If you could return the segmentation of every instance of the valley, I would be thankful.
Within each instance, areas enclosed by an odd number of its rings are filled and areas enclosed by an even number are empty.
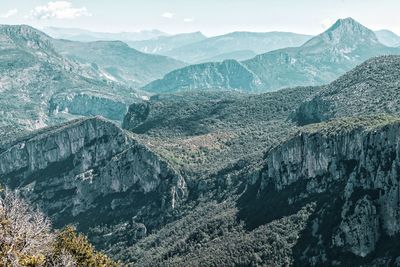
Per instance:
[[[23,207],[45,225],[46,248],[16,253],[6,257],[8,245],[0,238],[0,264],[14,260],[15,266],[380,266],[400,266],[400,173],[400,51],[396,34],[387,30],[373,31],[351,18],[338,20],[324,32],[316,36],[283,32],[236,32],[210,37],[198,32],[170,35],[158,30],[135,32],[108,33],[69,28],[48,27],[41,31],[28,25],[0,25],[0,216],[7,216],[7,195],[18,197],[34,208]],[[164,19],[172,19],[176,14],[166,13]],[[82,254],[74,246],[86,249]]]

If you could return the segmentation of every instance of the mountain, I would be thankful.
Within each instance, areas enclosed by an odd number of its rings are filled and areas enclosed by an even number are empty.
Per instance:
[[[399,103],[400,73],[400,56],[385,56],[371,59],[357,67],[326,87],[318,94],[310,100],[303,103],[298,110],[295,116],[295,120],[301,124],[315,123],[348,116],[348,114],[355,116],[368,115],[391,114],[400,115]]]
[[[131,105],[124,119],[123,128],[135,133],[138,138],[168,159],[179,170],[183,168],[187,178],[206,177],[222,168],[234,164],[234,162],[251,155],[251,160],[257,159],[257,153],[260,159],[263,150],[279,140],[283,140],[289,132],[295,131],[296,124],[286,120],[303,102],[317,93],[320,87],[306,87],[304,88],[295,88],[257,95],[250,95],[234,91],[214,91],[184,92],[177,94],[153,95],[149,101],[138,102]]]
[[[242,57],[236,58],[234,53],[241,51],[251,51],[256,54],[259,54],[285,47],[298,46],[304,43],[311,38],[311,36],[292,33],[282,32],[252,33],[254,32],[235,32],[224,35],[213,37],[197,42],[173,49],[163,54],[186,62],[193,63],[204,62],[209,61],[213,58],[219,56],[220,60],[231,59],[242,59]],[[224,53],[227,57],[221,57]]]
[[[92,65],[98,71],[108,79],[116,82],[130,85],[134,87],[142,86],[158,78],[162,77],[167,73],[175,69],[185,66],[186,64],[173,59],[162,56],[146,54],[129,47],[128,45],[120,41],[101,41],[84,43],[64,40],[52,40],[57,51],[63,56],[71,60],[77,61],[82,64]]]
[[[133,41],[146,40],[163,36],[169,35],[158,30],[154,30],[135,32],[105,33],[107,32],[95,32],[87,30],[75,28],[68,28],[48,27],[44,27],[42,30],[50,36],[57,39],[65,39],[75,41],[85,42],[104,41]]]
[[[0,181],[12,189],[17,189],[24,198],[42,208],[53,220],[56,228],[73,222],[101,250],[127,266],[342,266],[397,266],[399,252],[399,167],[400,120],[395,107],[400,76],[397,72],[400,56],[386,56],[370,60],[328,85],[287,89],[256,95],[251,95],[236,91],[201,91],[156,95],[147,100],[137,101],[130,106],[121,129],[118,125],[97,117],[81,119],[0,141]],[[332,101],[332,114],[320,123],[301,122],[303,107],[319,97]],[[356,112],[341,99],[360,97]],[[384,106],[392,107],[382,110],[387,114],[377,115]],[[358,96],[365,90],[365,97]]]
[[[383,44],[390,47],[399,47],[400,45],[400,36],[399,36],[392,32],[388,30],[378,30],[380,31],[375,31],[375,33],[379,41]]]
[[[236,73],[229,71],[229,76],[241,81],[238,86],[229,83],[228,89],[235,89],[247,92],[267,91],[276,90],[287,87],[310,85],[319,85],[329,83],[362,62],[374,56],[400,53],[399,49],[386,47],[380,43],[374,33],[351,18],[339,20],[325,32],[313,38],[299,47],[282,49],[259,55],[252,59],[240,62],[232,63],[243,67],[235,69]],[[194,65],[167,74],[163,79],[155,81],[142,88],[151,92],[172,92],[188,90],[223,89],[224,85],[220,81],[230,79],[219,72],[227,63],[214,63]],[[248,81],[249,73],[253,74],[252,80]],[[214,75],[219,77],[214,83],[213,79]]]
[[[175,70],[167,74],[161,79],[150,83],[143,88],[143,90],[155,93],[171,93],[181,91],[194,91],[200,88],[203,89],[238,90],[251,92],[251,90],[255,92],[261,83],[256,74],[251,71],[246,65],[234,60],[227,60],[220,63],[206,63],[190,66]]]
[[[379,43],[374,33],[351,18],[339,20],[325,32],[311,39],[299,48],[279,50],[258,56],[250,60],[243,63],[256,73],[263,82],[262,89],[266,90],[277,89],[290,86],[299,85],[318,85],[330,82],[364,61],[374,56],[395,53],[399,53],[399,50],[386,47]]]
[[[267,151],[260,167],[243,170],[243,165],[236,166],[236,172],[225,170],[197,188],[205,195],[198,200],[206,202],[192,208],[189,214],[141,240],[129,249],[119,252],[130,265],[145,266],[162,266],[167,263],[176,266],[197,266],[203,264],[207,266],[253,265],[268,266],[378,266],[383,263],[389,264],[397,261],[399,250],[396,245],[398,241],[398,192],[397,167],[399,163],[398,154],[398,132],[400,128],[399,118],[366,118],[339,120],[299,130],[294,136]],[[224,191],[225,187],[234,185],[237,179],[246,180],[240,189]],[[238,192],[239,198],[235,199],[233,192]]]
[[[145,53],[149,53],[162,54],[167,51],[193,43],[201,41],[207,38],[200,32],[194,32],[192,33],[188,33],[180,34],[169,36],[161,36],[147,40],[137,41],[133,41],[127,42],[129,46],[138,50]]]
[[[13,135],[19,131],[30,130],[53,124],[83,115],[102,115],[113,119],[124,114],[130,104],[142,96],[128,87],[117,84],[105,79],[104,75],[91,66],[85,66],[72,61],[65,58],[56,51],[53,44],[54,40],[45,34],[31,27],[23,25],[1,25],[0,30],[0,113],[0,136]],[[86,98],[85,105],[79,104],[75,101]],[[89,114],[95,109],[97,114]]]
[[[122,126],[136,134],[138,138],[163,155],[180,172],[184,173],[191,198],[190,212],[181,206],[183,215],[127,248],[117,252],[117,257],[131,264],[141,266],[161,266],[166,263],[179,266],[207,265],[226,266],[232,263],[245,265],[280,266],[285,264],[301,266],[374,266],[396,262],[399,252],[396,245],[399,239],[398,216],[398,167],[400,163],[398,155],[400,122],[395,109],[400,77],[397,73],[400,58],[396,56],[374,58],[327,86],[289,89],[257,95],[248,95],[235,92],[183,92],[178,94],[154,96],[147,102],[132,104]],[[332,101],[339,100],[327,106],[338,107],[338,116],[327,118],[327,122],[299,127],[297,119],[293,121],[301,107],[321,95],[331,96]],[[356,98],[360,98],[356,109],[339,110]],[[380,115],[379,107],[392,106]],[[366,97],[360,97],[355,91],[366,92]],[[373,83],[370,89],[363,84]],[[341,105],[341,99],[348,100]]]
[[[235,51],[226,53],[219,54],[210,58],[205,59],[199,62],[199,63],[216,62],[222,62],[225,60],[233,59],[239,61],[248,59],[253,58],[257,55],[254,51],[250,50],[237,50],[239,51]]]

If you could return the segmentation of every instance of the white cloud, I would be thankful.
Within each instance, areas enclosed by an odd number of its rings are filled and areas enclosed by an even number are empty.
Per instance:
[[[18,13],[18,9],[12,9],[10,10],[9,10],[5,13],[4,14],[0,14],[0,18],[8,18],[13,16],[17,14]]]
[[[79,17],[87,16],[91,16],[92,14],[88,12],[88,10],[84,7],[77,8],[72,6],[72,3],[67,1],[51,1],[46,4],[48,5],[39,6],[35,7],[31,12],[30,17],[38,19],[50,19],[54,18],[59,19],[73,19]]]
[[[194,21],[194,18],[185,18],[183,21],[187,23],[190,23]]]
[[[169,19],[170,19],[174,18],[175,14],[170,12],[166,12],[162,14],[162,17]]]
[[[328,18],[323,20],[320,23],[321,27],[325,30],[329,28],[335,23],[335,19]]]

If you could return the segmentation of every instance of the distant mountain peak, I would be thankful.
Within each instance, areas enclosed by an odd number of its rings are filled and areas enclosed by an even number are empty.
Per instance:
[[[350,33],[351,32],[355,33],[360,32],[371,32],[372,34],[372,31],[358,22],[352,18],[348,18],[342,19],[338,19],[325,33],[333,32],[338,31]]]
[[[44,54],[49,54],[56,55],[56,53],[48,35],[28,25],[0,25],[0,48],[5,49],[5,48],[18,47],[29,50],[34,51],[40,51]]]
[[[350,17],[346,17],[348,18],[339,19],[336,21],[334,25],[354,25],[352,26],[362,25],[359,22],[354,19]]]
[[[393,32],[392,31],[383,29],[384,30],[375,31],[375,33],[379,41],[383,44],[390,47],[400,47],[400,36],[397,35]]]
[[[28,25],[23,24],[19,25],[0,25],[0,33],[15,37],[27,37],[31,38],[35,36],[40,36],[40,37],[48,39],[50,37],[49,36],[42,32]],[[20,36],[15,36],[18,35]]]
[[[349,46],[353,47],[358,44],[362,43],[371,44],[379,44],[378,40],[374,32],[368,28],[364,26],[352,18],[351,17],[343,19],[339,19],[328,29],[326,31],[315,37],[308,42],[303,45],[305,47],[315,46],[316,45],[327,44],[331,46],[343,46],[347,47]]]

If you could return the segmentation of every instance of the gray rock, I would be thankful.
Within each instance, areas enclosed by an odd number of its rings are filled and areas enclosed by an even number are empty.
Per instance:
[[[103,225],[112,225],[122,223],[128,218],[135,218],[142,221],[155,212],[166,213],[179,206],[179,203],[187,197],[187,191],[184,179],[159,156],[132,138],[129,134],[112,123],[100,118],[93,118],[73,121],[64,125],[40,131],[0,146],[0,181],[11,188],[19,190],[24,197],[44,210],[46,214],[50,216],[56,226],[62,226],[70,223],[77,224],[79,229],[86,232],[91,228]],[[154,228],[158,220],[153,220],[149,225]],[[146,230],[140,231],[144,235]]]
[[[371,117],[364,119],[345,119],[324,124],[311,126],[277,147],[270,150],[267,154],[265,161],[264,169],[261,174],[261,185],[260,194],[271,187],[275,192],[291,191],[286,205],[293,206],[309,199],[321,199],[321,209],[316,214],[317,218],[310,230],[316,238],[320,235],[326,237],[314,247],[322,253],[336,247],[340,252],[348,252],[360,257],[366,257],[376,250],[379,241],[382,236],[395,237],[400,233],[399,184],[400,155],[399,120],[391,117]],[[339,218],[324,217],[324,214],[335,214]],[[327,231],[326,224],[331,224],[332,219],[335,223]],[[340,206],[332,206],[334,203],[341,203]],[[297,187],[299,191],[292,191]]]

